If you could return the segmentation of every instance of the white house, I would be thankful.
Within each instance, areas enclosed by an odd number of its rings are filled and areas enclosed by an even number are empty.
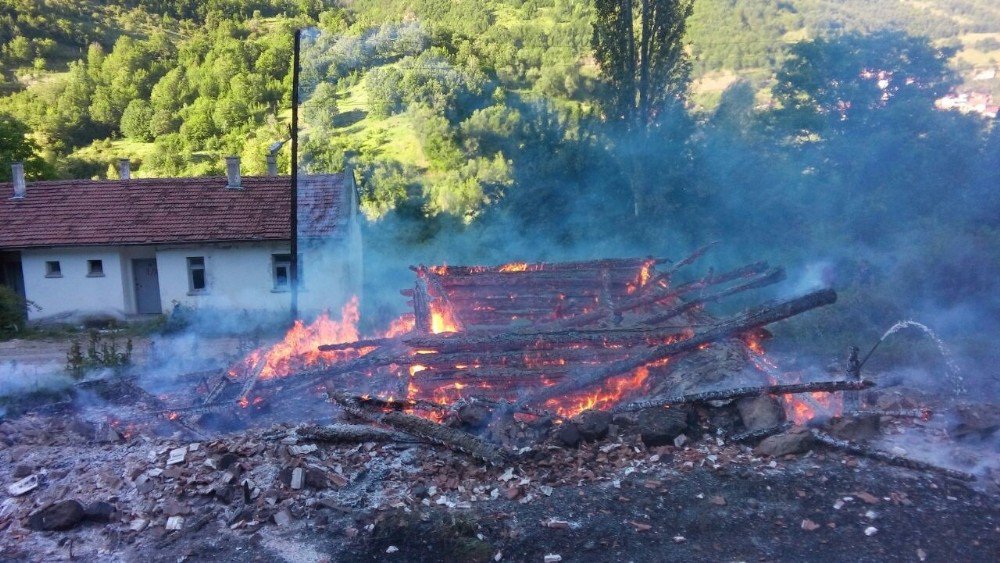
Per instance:
[[[21,166],[13,165],[14,182],[0,185],[0,201],[0,282],[12,287],[39,307],[29,310],[29,321],[76,321],[93,317],[125,317],[170,313],[177,305],[199,311],[240,311],[277,313],[290,310],[290,179],[286,176],[240,177],[238,159],[228,159],[228,177],[130,179],[127,161],[122,161],[121,180],[74,180],[25,183]],[[299,308],[303,315],[338,306],[360,291],[362,261],[357,191],[353,173],[299,176]]]

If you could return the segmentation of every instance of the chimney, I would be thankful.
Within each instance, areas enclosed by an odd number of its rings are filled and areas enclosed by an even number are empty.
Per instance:
[[[23,163],[21,162],[13,162],[11,165],[13,186],[14,192],[13,199],[23,199],[26,194],[26,187]]]
[[[278,176],[277,159],[276,154],[269,152],[266,156],[266,160],[267,176]]]
[[[240,166],[240,158],[237,156],[228,156],[226,160],[227,177],[228,181],[226,187],[233,189],[242,189],[241,183]]]
[[[119,178],[121,180],[130,180],[130,159],[124,158],[119,160],[118,164]]]

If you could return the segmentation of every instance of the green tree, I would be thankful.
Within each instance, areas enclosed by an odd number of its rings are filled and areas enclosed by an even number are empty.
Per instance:
[[[690,79],[691,66],[682,43],[686,27],[686,21],[693,9],[693,0],[596,0],[593,41],[594,55],[609,89],[603,101],[609,119],[619,120],[629,132],[643,133],[652,125],[665,105],[684,101]]]
[[[153,110],[149,102],[141,99],[137,99],[130,102],[123,113],[120,125],[120,130],[126,137],[145,142],[150,142],[153,138],[151,130],[151,121],[153,117]]]
[[[0,163],[4,163],[0,168],[0,181],[11,181],[11,169],[8,163],[15,162],[23,162],[26,178],[30,180],[48,179],[54,175],[53,169],[39,154],[39,148],[36,143],[27,137],[29,129],[25,124],[6,114],[0,114]]]
[[[693,9],[693,0],[596,0],[594,6],[595,17],[592,47],[606,87],[601,100],[605,115],[617,140],[614,147],[631,186],[634,214],[639,217],[649,210],[648,201],[657,178],[651,167],[668,155],[651,153],[651,148],[665,146],[651,138],[656,125],[684,113],[683,106],[690,80],[691,67],[682,42],[686,27],[686,21]]]
[[[900,32],[885,31],[869,35],[850,34],[801,42],[792,47],[789,58],[777,74],[777,82],[771,91],[781,107],[773,115],[783,130],[792,130],[800,136],[836,134],[882,124],[886,110],[923,114],[940,97],[957,84],[955,74],[946,66],[952,51],[933,47],[925,38],[913,37]]]

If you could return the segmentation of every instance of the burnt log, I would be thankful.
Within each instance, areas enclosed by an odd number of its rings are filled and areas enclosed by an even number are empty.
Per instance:
[[[538,350],[555,348],[566,345],[605,347],[611,345],[628,345],[677,338],[685,331],[682,327],[638,327],[634,328],[602,328],[556,331],[552,332],[538,331],[530,331],[498,333],[420,336],[406,338],[402,341],[407,345],[418,350],[431,350],[443,353],[481,351],[496,352],[524,350]]]
[[[861,445],[851,442],[837,439],[814,428],[811,433],[817,441],[829,447],[890,464],[917,470],[936,473],[962,481],[972,481],[976,479],[975,475],[962,471],[943,467]]]
[[[504,273],[509,274],[551,272],[559,272],[563,273],[579,271],[591,271],[605,269],[618,269],[633,270],[642,266],[646,262],[650,260],[653,264],[671,261],[664,258],[653,258],[621,258],[580,261],[527,263],[523,264],[523,270],[518,269],[521,265],[506,264],[497,266],[445,266],[429,268],[432,272],[454,277],[478,275],[489,273]],[[410,269],[416,271],[419,267],[411,266]]]
[[[357,341],[331,344],[325,344],[318,346],[319,350],[324,352],[331,351],[358,349],[372,347],[378,347],[390,345],[398,341],[401,337],[394,337],[390,338],[382,338],[362,339]]]
[[[689,301],[663,312],[641,320],[640,324],[653,325],[660,324],[677,316],[709,303],[717,301],[740,292],[763,287],[777,283],[785,279],[785,273],[783,268],[774,268],[750,280],[735,286]]]
[[[424,277],[418,276],[416,280],[413,297],[413,301],[415,320],[415,330],[421,333],[430,333],[432,323],[430,305],[432,299],[429,293],[426,281]]]
[[[372,412],[366,409],[353,397],[330,392],[329,397],[352,415],[377,423],[383,424],[397,430],[436,444],[442,445],[494,465],[499,465],[509,458],[509,453],[469,433],[398,411],[391,411],[386,413]]]
[[[629,358],[612,363],[604,367],[588,371],[567,379],[561,383],[530,394],[518,402],[518,406],[541,402],[602,383],[609,378],[627,373],[639,367],[676,355],[694,350],[703,345],[725,338],[738,335],[771,323],[776,322],[815,308],[836,302],[836,292],[831,289],[825,289],[783,302],[762,307],[731,318],[716,325],[702,330],[687,339],[655,347],[647,351],[638,353]]]
[[[323,426],[308,425],[295,428],[289,435],[302,440],[309,440],[321,442],[340,443],[388,442],[416,442],[413,437],[404,433],[367,425],[337,424]]]
[[[598,321],[613,314],[621,314],[632,310],[662,302],[675,300],[688,293],[709,286],[723,283],[748,276],[761,276],[748,282],[718,293],[716,300],[743,291],[776,283],[783,275],[783,270],[778,268],[767,271],[767,262],[757,262],[716,276],[712,275],[702,280],[685,284],[672,289],[655,286],[655,282],[643,287],[653,287],[637,296],[625,299],[609,309],[599,309],[531,328],[535,330],[552,329],[583,325]],[[697,306],[697,302],[693,305],[685,304],[663,319],[667,320],[673,318]],[[656,324],[651,321],[643,324]]]
[[[830,392],[852,390],[860,390],[874,386],[874,382],[867,380],[842,380],[804,383],[766,385],[762,386],[752,386],[710,391],[667,397],[661,397],[620,405],[610,410],[614,413],[632,412],[648,408],[699,402],[731,400],[764,395],[777,395],[820,392]]]
[[[731,435],[729,440],[736,442],[742,442],[757,439],[762,439],[785,431],[789,429],[793,426],[793,422],[784,422],[773,426],[749,430]]]

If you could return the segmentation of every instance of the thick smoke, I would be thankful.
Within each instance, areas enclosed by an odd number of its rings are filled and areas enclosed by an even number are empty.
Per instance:
[[[996,194],[997,128],[975,117],[935,110],[933,100],[955,83],[942,58],[914,56],[929,52],[921,40],[886,31],[867,36],[833,36],[812,45],[829,53],[856,52],[858,75],[822,77],[823,68],[806,66],[819,80],[850,81],[865,98],[845,111],[817,97],[820,112],[809,115],[755,106],[754,85],[741,80],[728,89],[715,112],[667,111],[643,147],[603,126],[600,114],[571,114],[533,96],[498,95],[498,81],[475,82],[465,90],[494,93],[460,102],[454,112],[461,143],[477,143],[484,155],[497,150],[511,163],[510,184],[484,193],[486,202],[473,214],[440,213],[427,186],[411,185],[394,210],[363,225],[365,256],[363,320],[374,326],[407,309],[398,291],[413,284],[409,264],[496,264],[514,261],[551,261],[633,256],[678,258],[711,239],[722,243],[700,262],[698,271],[729,268],[763,258],[788,270],[788,280],[753,297],[785,297],[822,287],[835,287],[842,297],[835,306],[776,327],[778,344],[823,364],[842,358],[848,345],[870,346],[894,322],[911,317],[935,329],[951,347],[973,390],[971,399],[998,396],[995,345],[1000,315],[998,257],[988,210],[1000,211]],[[318,33],[310,38],[311,62],[303,99],[323,90],[317,84],[358,79],[353,73],[399,57],[418,57],[430,43],[417,23],[386,27],[352,39]],[[874,372],[921,368],[935,373],[945,365],[931,342],[905,336],[876,353],[867,367]],[[637,154],[652,163],[656,193],[643,214],[634,215],[626,159]],[[507,136],[479,135],[462,121],[480,110],[515,118]],[[306,171],[338,164],[321,150],[322,128],[311,127],[303,158]],[[364,174],[366,148],[356,156],[363,189],[370,199],[379,179]],[[794,91],[804,83],[790,73],[779,76],[780,86]],[[435,68],[453,78],[464,74],[437,61]],[[381,39],[404,36],[409,39],[390,46]],[[894,74],[864,72],[882,66]]]

